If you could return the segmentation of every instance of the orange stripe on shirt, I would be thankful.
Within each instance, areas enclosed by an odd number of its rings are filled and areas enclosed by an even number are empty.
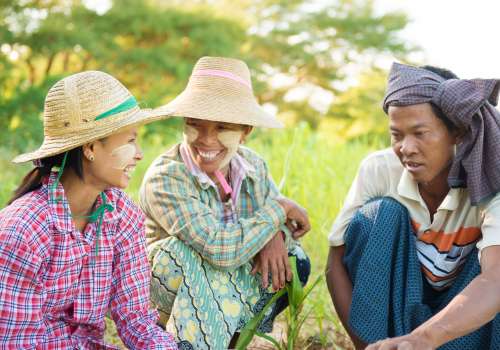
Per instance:
[[[411,218],[410,218],[412,226],[413,231],[415,235],[418,235],[418,232],[421,226],[421,224],[417,222]]]
[[[467,245],[474,242],[478,239],[481,234],[481,230],[475,227],[465,228],[461,227],[459,230],[451,234],[445,234],[443,230],[436,231],[432,230],[427,234],[423,233],[418,240],[430,244],[434,244],[440,252],[445,252],[449,251],[453,243],[463,246]],[[413,227],[413,221],[412,224]]]
[[[443,277],[437,277],[432,274],[425,266],[421,264],[422,271],[425,273],[428,278],[434,282],[439,282],[444,280],[451,279],[457,275],[460,272],[464,265],[461,265],[453,274]]]

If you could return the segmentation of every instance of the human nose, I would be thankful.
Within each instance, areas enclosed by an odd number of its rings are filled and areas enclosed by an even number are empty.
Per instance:
[[[218,135],[216,131],[214,130],[202,130],[199,134],[198,141],[199,141],[206,145],[209,145],[217,142],[217,137]]]
[[[419,151],[418,150],[413,139],[410,137],[405,137],[401,143],[401,146],[400,151],[403,155],[408,156],[414,153],[416,153]]]
[[[144,154],[142,150],[138,144],[136,144],[136,152],[134,158],[139,161],[143,159],[144,158]]]

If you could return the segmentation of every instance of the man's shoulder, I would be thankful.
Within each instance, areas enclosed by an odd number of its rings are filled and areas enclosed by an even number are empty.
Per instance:
[[[363,167],[375,169],[379,169],[384,168],[388,170],[392,170],[401,171],[404,169],[399,159],[391,148],[387,148],[387,149],[376,151],[367,156],[361,163],[361,167]]]

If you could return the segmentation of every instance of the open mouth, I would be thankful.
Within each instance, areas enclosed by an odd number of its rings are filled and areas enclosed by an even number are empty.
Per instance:
[[[211,161],[212,160],[216,159],[222,152],[222,150],[212,150],[214,151],[208,150],[202,150],[197,148],[198,153],[202,159],[203,160]]]
[[[124,170],[124,174],[126,178],[131,179],[131,175],[130,172],[134,172],[135,170],[135,166],[127,166]]]
[[[420,169],[423,165],[418,163],[410,162],[405,162],[407,170],[413,172],[411,171],[416,171]]]

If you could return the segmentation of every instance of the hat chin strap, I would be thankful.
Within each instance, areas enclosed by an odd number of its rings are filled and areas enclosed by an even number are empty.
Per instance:
[[[96,251],[95,258],[95,262],[89,262],[89,265],[95,265],[97,261],[98,254],[99,248],[99,242],[103,218],[105,211],[111,212],[116,208],[110,204],[106,203],[105,194],[103,190],[101,193],[101,198],[103,203],[97,207],[95,211],[89,216],[85,216],[81,217],[75,216],[69,213],[66,207],[61,193],[59,190],[59,181],[64,169],[67,157],[69,151],[66,151],[56,181],[52,185],[50,191],[50,200],[56,202],[61,201],[65,211],[70,217],[75,218],[81,218],[83,219],[88,218],[90,223],[95,223],[99,218],[99,223],[97,233]],[[54,188],[56,188],[59,193],[58,197],[54,198],[53,195]]]

